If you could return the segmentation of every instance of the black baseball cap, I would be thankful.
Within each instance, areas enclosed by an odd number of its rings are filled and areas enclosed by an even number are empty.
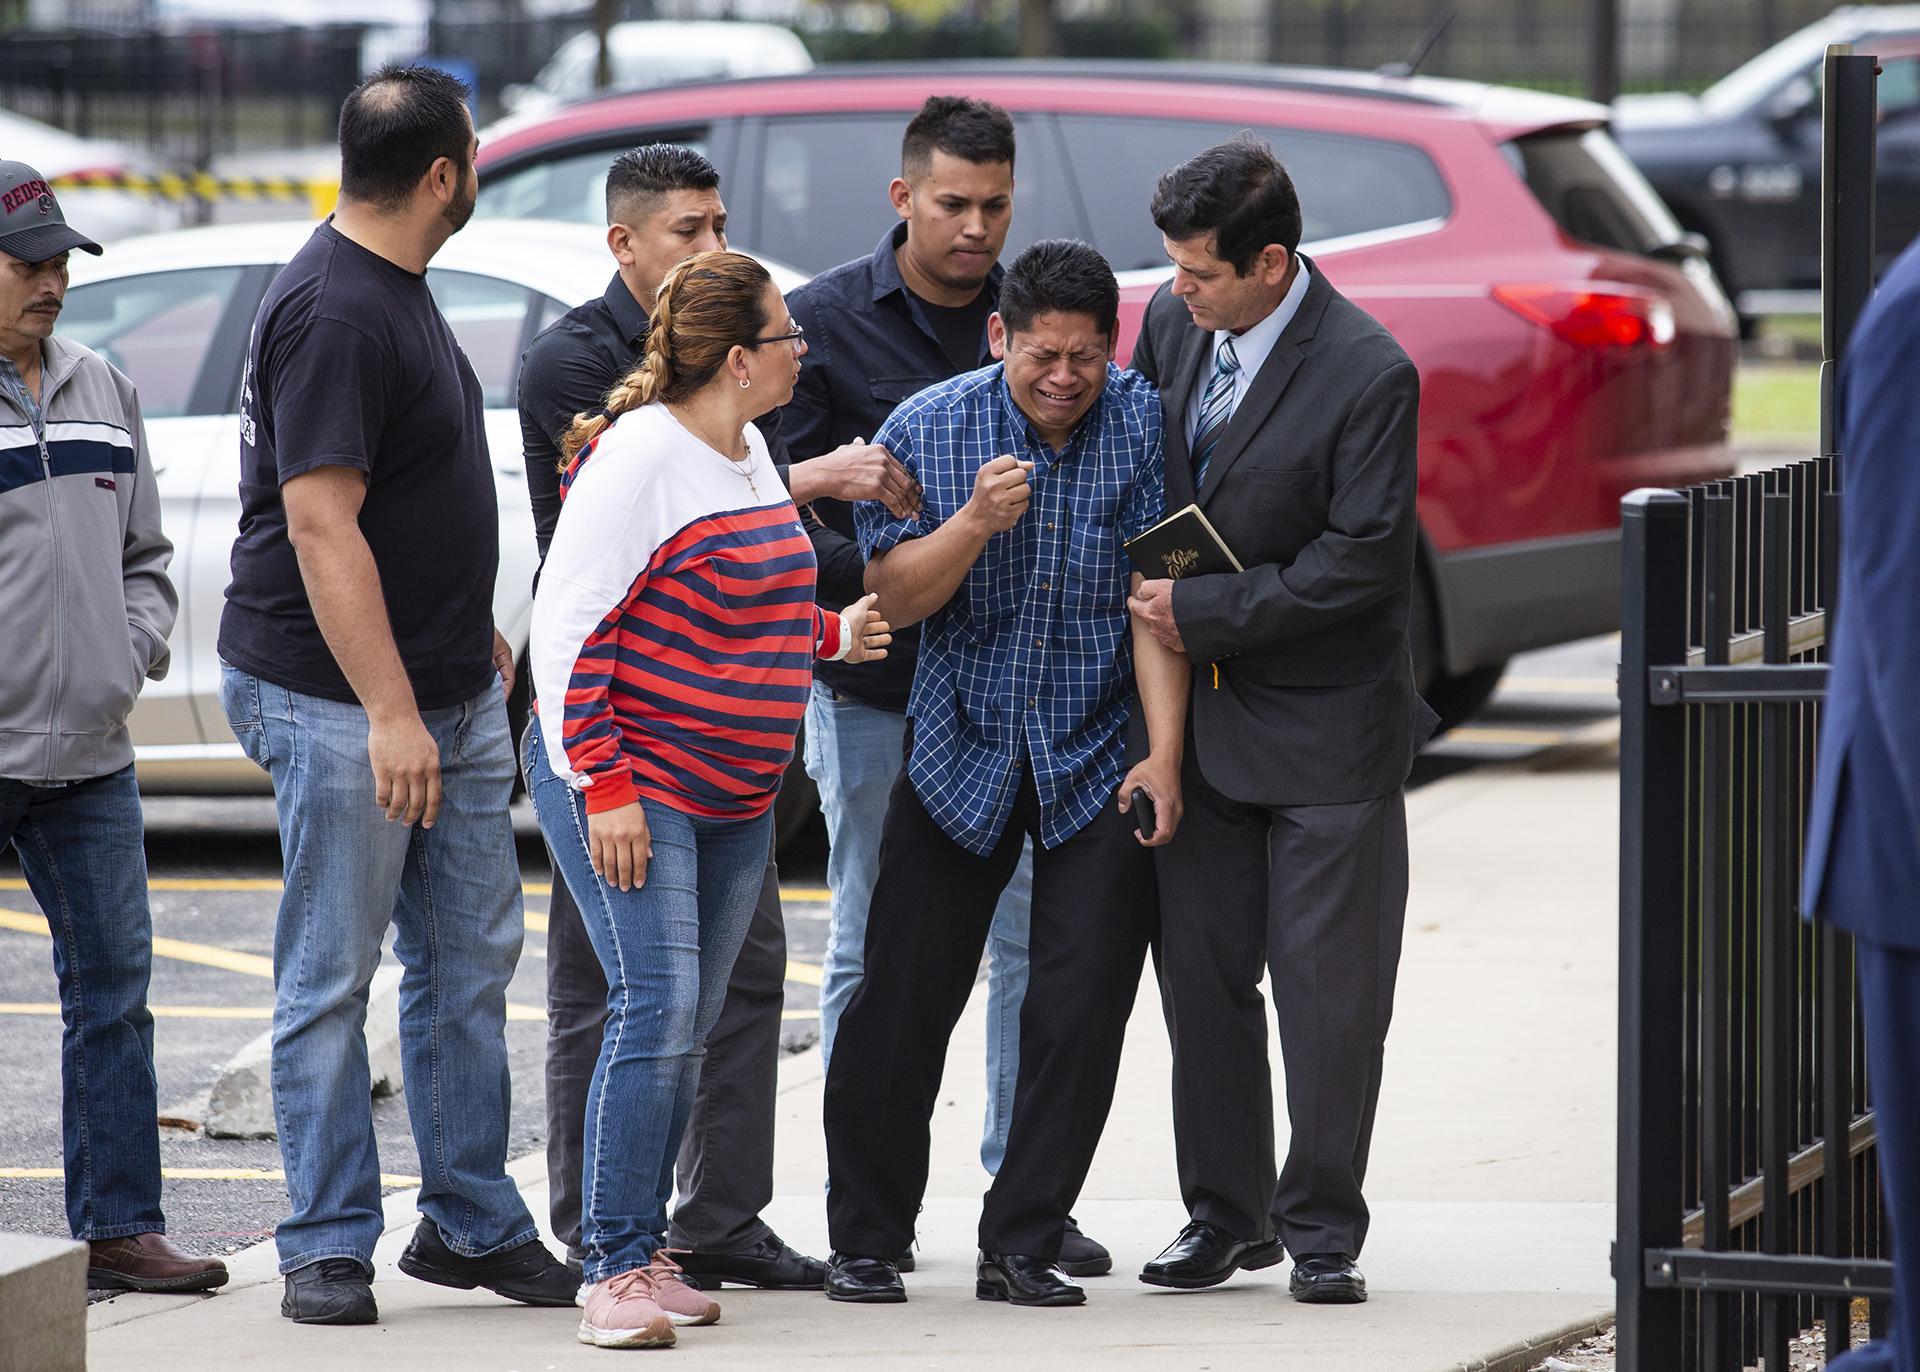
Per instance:
[[[77,248],[100,256],[101,246],[70,228],[48,183],[35,169],[21,162],[0,160],[0,251],[23,262],[36,264]]]

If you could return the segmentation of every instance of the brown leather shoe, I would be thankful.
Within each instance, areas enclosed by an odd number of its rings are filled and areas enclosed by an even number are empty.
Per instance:
[[[89,1242],[88,1288],[150,1292],[177,1292],[211,1290],[227,1284],[229,1273],[220,1259],[201,1257],[185,1252],[159,1233],[149,1233]]]

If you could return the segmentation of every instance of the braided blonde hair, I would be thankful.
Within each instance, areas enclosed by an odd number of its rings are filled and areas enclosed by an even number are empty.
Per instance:
[[[651,324],[642,360],[609,391],[600,411],[577,414],[561,441],[562,469],[622,413],[660,400],[682,401],[713,381],[735,346],[749,346],[769,325],[763,297],[772,278],[759,262],[741,253],[718,251],[697,254],[671,268],[661,284],[651,316]]]

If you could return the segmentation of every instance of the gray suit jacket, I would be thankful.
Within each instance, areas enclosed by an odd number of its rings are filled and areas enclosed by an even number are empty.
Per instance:
[[[1399,789],[1437,720],[1414,691],[1407,628],[1416,553],[1416,433],[1419,379],[1414,366],[1385,328],[1334,289],[1309,260],[1310,288],[1238,407],[1196,495],[1187,435],[1211,365],[1210,334],[1195,327],[1185,305],[1164,286],[1149,304],[1131,364],[1159,385],[1166,413],[1167,509],[1198,503],[1245,569],[1242,573],[1186,578],[1174,584],[1173,613],[1194,665],[1190,746],[1205,780],[1231,799],[1268,806],[1339,804],[1375,799]]]

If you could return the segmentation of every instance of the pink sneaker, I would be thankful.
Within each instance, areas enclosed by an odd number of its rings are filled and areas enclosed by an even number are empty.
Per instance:
[[[653,1276],[655,1284],[655,1298],[674,1325],[710,1325],[718,1322],[721,1316],[721,1305],[702,1291],[686,1283],[682,1275],[683,1271],[666,1248],[657,1250],[647,1271]]]
[[[672,1321],[657,1295],[655,1273],[650,1267],[627,1271],[594,1285],[587,1297],[584,1314],[577,1331],[577,1341],[602,1348],[670,1348],[677,1342]]]

